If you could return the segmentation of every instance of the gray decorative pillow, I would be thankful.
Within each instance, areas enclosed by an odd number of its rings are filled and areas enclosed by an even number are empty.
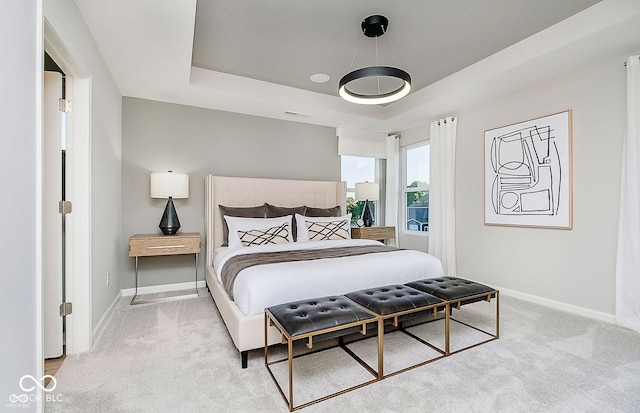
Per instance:
[[[346,220],[337,220],[339,221],[319,222],[312,222],[306,221],[307,230],[308,228],[309,241],[336,240],[345,239],[351,239],[350,232],[350,223]]]
[[[280,244],[289,243],[289,223],[283,223],[282,225],[265,229],[255,229],[246,231],[238,230],[238,236],[242,243],[242,247],[247,247],[270,244]]]
[[[220,205],[219,206],[221,213],[224,216],[240,217],[253,218],[266,218],[266,204],[252,207],[232,207]],[[228,246],[228,226],[226,220],[222,219],[223,229],[223,242],[222,246]]]
[[[304,214],[300,214],[311,217],[338,217],[342,215],[340,206],[336,206],[331,208],[323,208],[309,207],[307,206]]]

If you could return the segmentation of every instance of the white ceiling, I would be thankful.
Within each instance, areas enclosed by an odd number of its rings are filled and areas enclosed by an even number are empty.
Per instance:
[[[634,0],[408,0],[390,1],[376,0],[324,0],[320,2],[292,0],[75,0],[122,95],[321,125],[386,132],[402,130],[502,95],[525,89],[599,63],[640,50],[640,0]],[[337,83],[350,70],[375,63],[375,40],[362,36],[360,21],[369,14],[383,14],[391,20],[387,33],[378,40],[379,63],[402,67],[410,73],[414,82],[412,93],[401,101],[385,106],[364,106],[347,103],[337,97]],[[308,76],[318,72],[329,74],[331,79],[322,85],[311,82]],[[390,45],[394,56],[387,55]]]

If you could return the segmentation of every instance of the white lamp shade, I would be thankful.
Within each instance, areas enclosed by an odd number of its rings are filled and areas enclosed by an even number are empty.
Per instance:
[[[169,172],[163,172],[161,173],[151,173],[150,184],[150,198],[167,198],[171,197],[176,198],[189,198],[189,175],[185,174]]]
[[[375,201],[379,199],[379,184],[374,182],[364,182],[360,183],[355,183],[355,196],[356,200],[368,200]]]

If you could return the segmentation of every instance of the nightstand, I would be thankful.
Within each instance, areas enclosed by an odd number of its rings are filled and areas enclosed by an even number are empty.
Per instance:
[[[167,236],[160,234],[138,234],[132,235],[129,239],[129,257],[135,257],[135,276],[136,280],[135,293],[130,304],[138,304],[162,300],[167,298],[141,301],[136,301],[138,293],[138,261],[139,257],[195,254],[195,282],[196,294],[182,295],[173,298],[185,298],[198,295],[197,284],[197,275],[198,255],[201,250],[201,237],[199,233],[178,233],[180,234]]]
[[[379,227],[371,226],[373,227],[355,227],[351,228],[351,234],[352,238],[357,239],[386,240],[395,238],[395,227],[391,226]]]

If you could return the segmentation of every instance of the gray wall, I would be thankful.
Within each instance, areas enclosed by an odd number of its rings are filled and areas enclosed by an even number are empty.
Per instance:
[[[41,275],[37,268],[39,250],[36,243],[36,222],[37,200],[35,188],[36,184],[36,156],[39,138],[36,121],[41,118],[39,92],[33,79],[42,74],[38,66],[38,46],[42,44],[35,34],[40,23],[36,13],[38,0],[10,0],[3,8],[0,18],[0,48],[9,59],[5,59],[0,72],[4,80],[3,98],[0,102],[0,129],[2,133],[3,158],[0,164],[4,202],[0,203],[0,213],[4,217],[2,245],[0,256],[2,267],[0,298],[3,338],[0,342],[0,409],[4,409],[11,394],[23,394],[18,381],[26,373],[38,377],[36,358],[40,349],[36,342],[41,333],[36,331],[37,303],[42,300],[36,293],[37,280]],[[37,411],[34,402],[30,408],[18,409],[22,411]]]
[[[621,154],[624,130],[626,73],[623,63],[628,56],[622,56],[598,66],[529,90],[450,115],[458,116],[456,159],[456,234],[458,275],[521,293],[576,306],[606,315],[614,314],[616,246]],[[483,221],[483,134],[485,130],[566,110],[573,110],[573,230],[485,226]],[[404,133],[402,137],[428,134],[428,128],[420,127]]]
[[[190,198],[173,200],[181,223],[180,231],[204,233],[204,178],[207,173],[226,176],[321,180],[340,180],[340,160],[338,155],[335,128],[316,126],[132,98],[123,98],[122,163],[122,231],[124,239],[135,233],[160,233],[158,225],[167,200],[149,198],[149,173],[171,170],[190,174]],[[141,258],[139,262],[140,286],[188,282],[193,280],[193,256],[188,256]],[[134,260],[127,255],[127,245],[124,241],[121,252],[123,259],[121,288],[131,288],[135,285]],[[200,258],[198,278],[202,281],[204,268],[202,254]]]

